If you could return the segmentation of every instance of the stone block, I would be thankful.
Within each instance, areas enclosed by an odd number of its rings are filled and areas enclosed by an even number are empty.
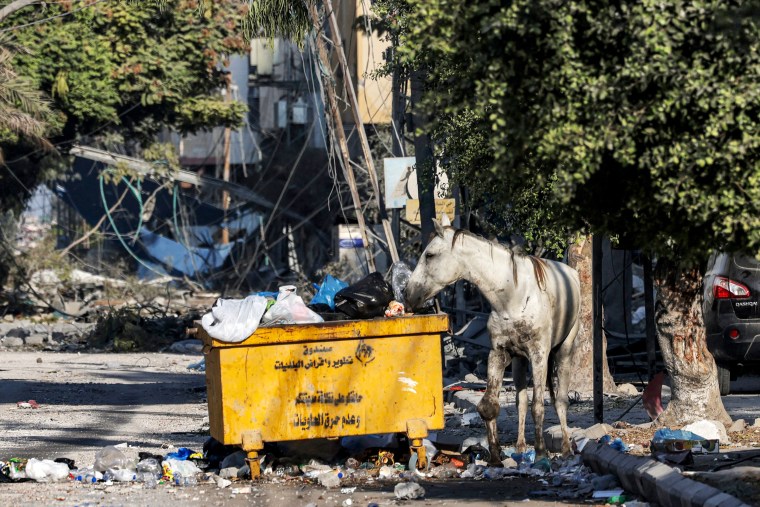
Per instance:
[[[645,487],[644,489],[643,477],[647,470],[658,465],[658,462],[648,459],[642,458],[640,463],[635,467],[633,473],[636,487],[632,491],[636,492],[639,494],[644,495]]]
[[[6,337],[9,337],[24,338],[30,334],[29,330],[25,328],[20,327],[16,327],[12,329],[11,329],[6,333]]]
[[[703,505],[705,507],[738,507],[744,504],[732,496],[726,493],[720,492],[719,493],[709,498]]]
[[[670,476],[679,477],[681,476],[668,466],[657,462],[655,465],[649,468],[643,473],[642,478],[643,493],[646,498],[658,498],[657,483]]]
[[[746,423],[744,419],[736,419],[738,420],[734,421],[728,430],[729,433],[741,432],[742,431],[746,428]]]
[[[710,498],[720,493],[720,491],[713,487],[696,481],[692,481],[693,484],[688,488],[681,497],[680,507],[700,507]]]
[[[23,338],[19,337],[12,336],[8,336],[1,339],[0,344],[3,346],[11,348],[16,348],[23,347],[24,343]]]
[[[634,457],[636,456],[625,455],[623,460],[618,461],[616,472],[615,472],[624,488],[629,491],[637,491],[638,486],[636,481],[635,472],[636,467],[640,462],[640,458]]]
[[[657,480],[655,486],[657,493],[658,504],[663,507],[680,507],[681,503],[681,497],[691,481],[676,473],[665,476]]]
[[[47,339],[47,334],[32,334],[25,338],[25,344],[28,346],[42,346],[46,343]]]
[[[590,439],[597,440],[608,434],[612,432],[613,428],[608,424],[598,423],[584,430],[585,435]]]

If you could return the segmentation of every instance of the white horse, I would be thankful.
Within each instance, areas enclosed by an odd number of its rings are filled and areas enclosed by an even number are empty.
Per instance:
[[[547,455],[542,433],[544,414],[544,387],[548,380],[551,394],[561,425],[563,454],[567,456],[571,451],[567,430],[568,387],[572,346],[579,327],[580,285],[578,273],[567,265],[526,255],[519,250],[496,244],[465,231],[452,228],[444,215],[443,225],[434,219],[436,234],[423,253],[406,287],[406,299],[412,308],[418,307],[451,283],[464,279],[476,285],[493,308],[487,325],[491,338],[492,349],[488,356],[487,389],[477,409],[486,424],[492,463],[499,461],[500,451],[496,421],[499,410],[498,394],[502,384],[505,367],[513,360],[513,374],[517,392],[518,426],[517,451],[525,451],[525,421],[527,410],[527,360],[531,364],[533,375],[533,396],[532,413],[535,426],[535,448],[537,457]],[[558,383],[556,393],[552,382],[553,364],[557,367]]]

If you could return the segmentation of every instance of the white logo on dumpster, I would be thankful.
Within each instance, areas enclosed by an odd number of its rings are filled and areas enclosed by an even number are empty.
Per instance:
[[[402,391],[407,392],[413,393],[417,393],[415,389],[414,389],[418,383],[412,379],[407,377],[400,376],[398,381],[403,384]],[[400,372],[400,375],[404,375],[404,372]]]

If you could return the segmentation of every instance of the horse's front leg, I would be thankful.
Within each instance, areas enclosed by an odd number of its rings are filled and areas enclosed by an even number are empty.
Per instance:
[[[499,393],[502,386],[504,371],[511,358],[504,348],[494,348],[489,352],[487,374],[487,385],[485,393],[477,408],[479,413],[486,425],[489,450],[491,456],[490,463],[495,464],[500,463],[501,448],[499,442],[497,426],[497,418],[500,409],[499,400]]]

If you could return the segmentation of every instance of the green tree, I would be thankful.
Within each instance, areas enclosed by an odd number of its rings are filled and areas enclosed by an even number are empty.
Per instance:
[[[47,148],[51,146],[45,137],[49,129],[48,120],[52,113],[47,100],[33,85],[28,79],[18,75],[11,62],[15,53],[25,51],[25,48],[18,46],[7,39],[0,37],[0,163],[3,162],[2,142],[17,142],[22,138]]]
[[[615,235],[625,244],[638,246],[658,255],[658,282],[664,309],[657,314],[660,342],[673,385],[673,399],[658,422],[676,424],[698,418],[729,419],[720,401],[715,364],[706,348],[700,308],[701,276],[706,257],[713,249],[748,250],[760,257],[760,198],[759,115],[760,34],[758,30],[759,1],[635,2],[529,0],[469,2],[459,0],[412,0],[388,3],[399,6],[400,54],[405,64],[426,70],[429,77],[426,104],[436,130],[451,137],[444,145],[460,154],[455,143],[466,143],[473,131],[481,137],[477,169],[456,163],[456,155],[445,153],[464,177],[474,183],[487,177],[490,202],[515,203],[526,193],[540,192],[550,222],[574,230]],[[447,125],[465,118],[475,127],[464,132]]]
[[[149,144],[160,128],[169,127],[185,132],[224,124],[236,125],[241,121],[246,108],[238,103],[224,101],[217,90],[225,85],[222,65],[226,56],[247,51],[247,46],[241,32],[246,7],[239,2],[228,0],[205,4],[202,11],[194,0],[167,0],[158,4],[107,0],[91,4],[75,1],[51,4],[44,10],[30,6],[17,12],[3,21],[3,28],[37,22],[41,23],[12,31],[19,42],[35,51],[15,58],[17,70],[52,99],[54,107],[65,115],[61,132],[53,141],[68,140],[94,133],[118,132],[127,140]]]

